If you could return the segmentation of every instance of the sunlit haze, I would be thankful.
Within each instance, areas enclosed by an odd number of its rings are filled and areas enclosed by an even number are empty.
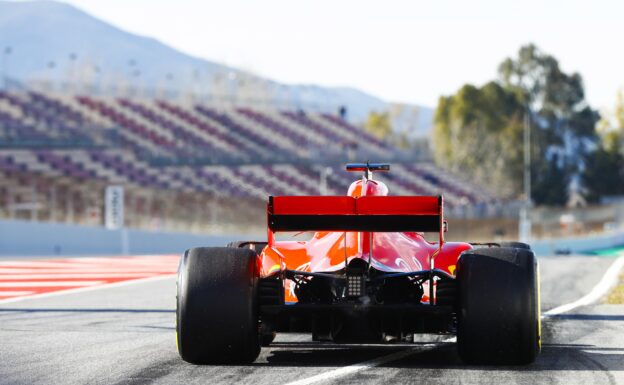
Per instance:
[[[621,70],[624,66],[624,55],[618,41],[624,34],[624,3],[616,1],[529,1],[517,2],[486,0],[466,2],[456,1],[417,2],[413,1],[387,1],[381,2],[354,0],[333,1],[325,0],[303,1],[271,0],[259,1],[237,0],[228,1],[98,0],[70,0],[69,2],[123,29],[156,38],[189,54],[249,70],[285,82],[358,87],[386,99],[435,106],[440,95],[451,93],[466,82],[482,83],[494,77],[498,63],[506,56],[513,55],[522,44],[533,42],[560,60],[565,71],[579,71],[584,78],[589,102],[597,108],[612,107],[618,87],[624,86]]]

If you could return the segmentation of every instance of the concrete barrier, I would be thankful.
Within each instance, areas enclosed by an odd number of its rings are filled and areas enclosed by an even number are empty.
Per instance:
[[[531,246],[537,255],[553,255],[562,252],[567,252],[577,254],[581,254],[592,250],[608,248],[624,245],[624,232],[612,233],[596,235],[591,235],[584,237],[557,238],[536,240],[531,242]]]
[[[0,255],[9,256],[61,256],[84,255],[122,255],[183,253],[188,248],[202,246],[223,246],[232,240],[264,240],[266,235],[199,235],[169,232],[154,232],[139,230],[108,230],[102,227],[10,220],[0,220]],[[575,253],[624,245],[624,233],[612,233],[578,238],[563,238],[536,240],[531,243],[532,248],[538,255],[552,255],[560,251]]]
[[[138,230],[108,230],[102,227],[10,220],[0,220],[0,255],[9,256],[62,256],[85,255],[125,255],[182,253],[188,248],[200,246],[223,246],[231,241],[236,240],[255,239],[247,235],[208,235],[204,236],[191,234],[168,232],[154,232]]]

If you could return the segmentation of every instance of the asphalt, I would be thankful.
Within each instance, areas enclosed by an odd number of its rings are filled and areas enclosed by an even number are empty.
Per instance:
[[[376,383],[449,384],[624,384],[624,306],[598,304],[575,309],[571,312],[543,320],[543,352],[534,364],[517,367],[475,367],[462,364],[456,353],[454,344],[436,336],[425,336],[412,345],[347,346],[313,343],[308,335],[279,335],[272,347],[264,349],[255,364],[244,366],[196,366],[183,362],[176,353],[174,328],[175,304],[175,277],[161,280],[4,304],[0,304],[0,384],[216,384],[225,383],[248,384],[282,384],[330,373],[347,366],[377,359],[395,353],[407,351],[404,358],[387,362],[375,367],[360,366],[347,375],[331,378],[323,383],[358,384]],[[613,258],[557,256],[540,259],[542,288],[542,309],[546,310],[577,299],[589,292],[612,262]]]

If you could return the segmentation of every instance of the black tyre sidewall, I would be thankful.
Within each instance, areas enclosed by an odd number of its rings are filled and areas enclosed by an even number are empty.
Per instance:
[[[509,241],[507,242],[499,242],[499,246],[506,248],[515,248],[522,249],[531,250],[531,246],[527,244],[522,242],[513,241]]]
[[[458,263],[457,273],[458,287],[458,350],[463,362],[478,364],[527,364],[534,361],[540,349],[539,334],[539,305],[537,261],[532,251],[526,249],[510,248],[489,248],[474,250],[462,254]]]
[[[260,345],[258,333],[257,300],[257,268],[256,253],[251,249],[215,248],[195,248],[187,251],[183,257],[179,266],[176,320],[178,351],[185,361],[198,364],[212,363],[239,364],[252,362],[259,355]]]

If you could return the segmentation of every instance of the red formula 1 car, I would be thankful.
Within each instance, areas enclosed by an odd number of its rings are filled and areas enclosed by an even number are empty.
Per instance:
[[[347,196],[288,196],[270,197],[268,204],[268,242],[237,242],[221,248],[196,248],[186,251],[180,263],[178,276],[176,324],[178,351],[184,360],[194,363],[242,363],[255,361],[262,346],[270,345],[276,332],[309,332],[316,341],[384,343],[411,341],[415,333],[456,333],[459,356],[467,363],[490,364],[525,364],[534,361],[540,350],[539,293],[537,261],[529,246],[518,242],[480,245],[460,242],[445,242],[444,235],[447,225],[443,215],[443,199],[438,196],[389,196],[386,185],[372,179],[372,171],[389,171],[389,164],[348,164],[348,171],[363,171],[365,175],[350,186]],[[277,241],[274,235],[279,232],[312,232],[313,236],[307,241]],[[423,235],[427,232],[438,233],[437,242],[429,242]]]

